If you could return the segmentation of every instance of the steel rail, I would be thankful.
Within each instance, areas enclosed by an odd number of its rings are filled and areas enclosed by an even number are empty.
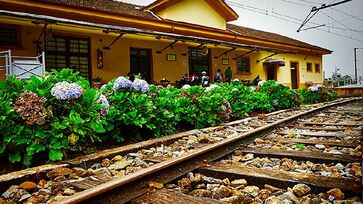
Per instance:
[[[56,202],[57,204],[64,203],[78,203],[82,202],[87,203],[125,203],[147,192],[149,185],[148,181],[153,181],[161,183],[167,183],[183,175],[188,172],[196,169],[201,166],[203,161],[211,162],[224,156],[232,152],[240,146],[241,144],[249,142],[259,136],[271,131],[278,126],[297,119],[331,107],[362,100],[362,98],[356,98],[348,100],[332,103],[319,107],[282,119],[270,124],[255,129],[249,132],[244,133],[232,138],[227,139],[214,144],[209,145],[198,150],[154,165],[150,167],[111,181],[98,186],[75,194],[71,196]]]

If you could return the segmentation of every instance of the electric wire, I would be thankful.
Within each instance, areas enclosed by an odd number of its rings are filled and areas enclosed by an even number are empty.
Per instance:
[[[272,13],[274,14],[270,14],[271,12],[266,9],[262,9],[251,6],[245,5],[231,1],[227,0],[225,1],[231,5],[231,6],[244,9],[253,12],[261,14],[275,18],[292,23],[299,25],[302,20],[297,18],[282,14],[281,14],[274,12]],[[363,40],[355,38],[354,37],[341,34],[328,30],[317,28],[315,29],[321,31],[328,33],[354,40],[356,41],[363,42]],[[286,18],[280,17],[281,16],[285,16]],[[295,20],[298,20],[299,22],[294,21]],[[329,27],[332,28],[337,28],[335,27]],[[316,24],[314,25],[320,25],[318,24],[314,23]],[[289,19],[285,19],[287,18],[291,18]],[[275,14],[277,15],[272,15]],[[295,19],[293,20],[290,19]]]
[[[363,15],[361,15],[355,16],[348,13],[335,8],[331,7],[331,9],[337,12],[341,13],[350,17],[352,17],[347,19],[351,20],[349,19],[355,19],[363,22],[363,19],[362,19],[358,17]],[[308,8],[314,7],[311,5],[310,5],[299,3],[289,0],[279,0],[281,1],[297,5],[305,7],[310,7]],[[331,4],[333,3],[336,2],[336,0],[330,3]],[[328,24],[331,24],[336,23],[334,22],[330,23]],[[314,2],[314,4],[315,6],[316,2]],[[304,1],[307,2],[311,2],[309,1]],[[342,21],[341,19],[340,21]]]
[[[321,13],[334,21],[339,24],[345,27],[349,30],[356,33],[362,35],[363,37],[362,31],[363,33],[363,31],[356,30],[352,29],[344,24],[338,21],[329,15],[324,12],[321,11]]]

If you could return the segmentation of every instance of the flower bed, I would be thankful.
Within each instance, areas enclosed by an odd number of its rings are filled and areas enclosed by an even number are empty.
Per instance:
[[[41,158],[47,158],[51,161],[61,160],[71,152],[80,152],[96,147],[100,142],[111,141],[122,142],[126,140],[138,140],[170,134],[178,130],[208,127],[244,117],[253,112],[270,112],[275,110],[299,107],[301,98],[303,102],[318,102],[335,99],[334,92],[307,90],[292,91],[287,87],[274,81],[263,82],[257,87],[248,87],[235,80],[230,84],[216,84],[206,88],[199,86],[186,86],[181,89],[170,86],[162,88],[151,85],[140,79],[135,79],[133,82],[123,76],[113,80],[99,90],[91,88],[88,81],[74,73],[69,69],[64,69],[59,72],[55,71],[39,78],[33,77],[29,80],[20,80],[13,78],[0,82],[0,157],[8,156],[9,160],[14,163],[22,162],[26,166],[30,165],[34,157]],[[319,101],[312,100],[313,97],[319,98]]]

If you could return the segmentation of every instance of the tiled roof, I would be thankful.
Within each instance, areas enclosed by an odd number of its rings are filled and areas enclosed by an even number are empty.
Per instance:
[[[239,33],[242,36],[253,38],[260,39],[272,42],[283,43],[285,44],[297,46],[311,49],[315,49],[330,52],[332,51],[313,45],[294,39],[288,37],[273,33],[254,29],[240,26],[232,24],[227,24],[227,29],[231,31]]]
[[[126,3],[120,1],[108,0],[38,0],[40,1],[57,4],[94,10],[104,12],[112,13],[127,16],[160,21],[157,18],[147,11],[143,11],[143,6]],[[227,30],[232,31],[241,35],[241,36],[279,43],[296,46],[317,50],[319,50],[330,53],[331,51],[323,48],[299,41],[288,37],[273,33],[258,30],[254,29],[231,24],[227,24]],[[165,22],[173,23],[173,21],[165,20]],[[189,23],[180,22],[184,24],[188,24]]]
[[[143,6],[136,5],[112,0],[39,0],[42,1],[50,3],[59,4],[60,4],[68,6],[77,7],[106,12],[124,15],[127,16],[138,17],[147,18],[145,19],[157,20],[154,16],[149,13],[142,10]]]

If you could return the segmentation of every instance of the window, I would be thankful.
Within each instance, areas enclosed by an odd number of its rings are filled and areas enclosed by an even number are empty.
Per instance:
[[[242,58],[238,58],[236,59],[237,67],[237,73],[250,73],[250,61],[249,57],[240,57]]]
[[[9,25],[0,25],[0,46],[19,46],[20,44],[19,36],[18,35],[20,34],[19,29],[19,27],[17,27]]]
[[[90,77],[89,70],[90,69],[89,64],[89,43],[88,39],[81,39],[75,38],[54,36],[48,40],[46,44],[46,65],[47,69],[54,69],[59,70],[63,68],[71,68],[81,73],[79,74],[87,79]]]
[[[307,64],[306,68],[307,66],[307,72],[313,72],[312,67],[312,63],[307,63],[306,66]]]
[[[315,64],[315,73],[320,73],[320,64]]]

